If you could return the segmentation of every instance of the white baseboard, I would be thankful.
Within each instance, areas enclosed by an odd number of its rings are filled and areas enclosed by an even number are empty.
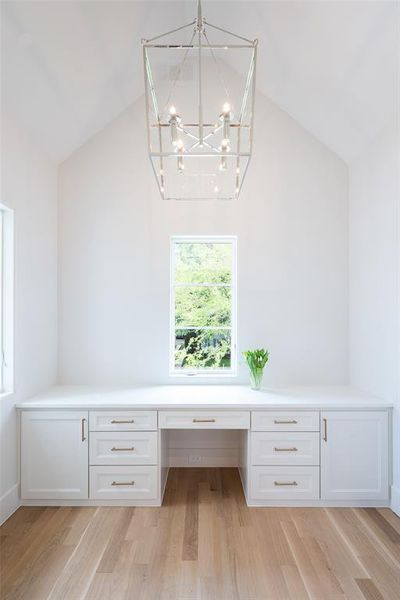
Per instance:
[[[391,508],[400,518],[400,488],[396,486],[392,486],[391,489]]]
[[[16,484],[6,492],[0,499],[0,525],[4,523],[20,506],[19,491],[19,486],[20,485]]]

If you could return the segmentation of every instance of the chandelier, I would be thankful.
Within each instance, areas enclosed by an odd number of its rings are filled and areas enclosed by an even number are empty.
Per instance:
[[[146,113],[149,156],[162,198],[168,200],[234,200],[239,196],[251,156],[252,151],[257,40],[250,40],[208,22],[202,15],[201,1],[198,0],[197,17],[189,23],[150,39],[142,39],[145,80]]]

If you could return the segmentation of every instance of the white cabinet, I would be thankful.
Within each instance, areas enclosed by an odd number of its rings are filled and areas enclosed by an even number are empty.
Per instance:
[[[383,500],[388,498],[388,447],[389,443],[388,434],[388,413],[384,411],[322,411],[321,416],[321,500]]]
[[[47,411],[33,410],[22,412],[21,419],[21,495],[23,499],[59,499],[63,500],[88,498],[88,411],[69,411],[57,410]]]

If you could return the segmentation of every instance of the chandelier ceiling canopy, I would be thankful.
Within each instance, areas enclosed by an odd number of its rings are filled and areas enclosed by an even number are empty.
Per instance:
[[[257,40],[250,40],[210,23],[203,17],[201,4],[199,0],[196,19],[187,24],[152,38],[142,40],[145,78],[146,110],[149,154],[162,199],[170,200],[233,200],[239,196],[252,152]]]

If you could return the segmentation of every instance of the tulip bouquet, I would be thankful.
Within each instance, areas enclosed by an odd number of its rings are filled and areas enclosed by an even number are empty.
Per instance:
[[[264,349],[257,349],[255,350],[247,350],[242,353],[245,358],[249,368],[250,372],[250,376],[251,388],[258,391],[261,387],[263,376],[264,368],[269,358],[269,354],[268,350]]]

